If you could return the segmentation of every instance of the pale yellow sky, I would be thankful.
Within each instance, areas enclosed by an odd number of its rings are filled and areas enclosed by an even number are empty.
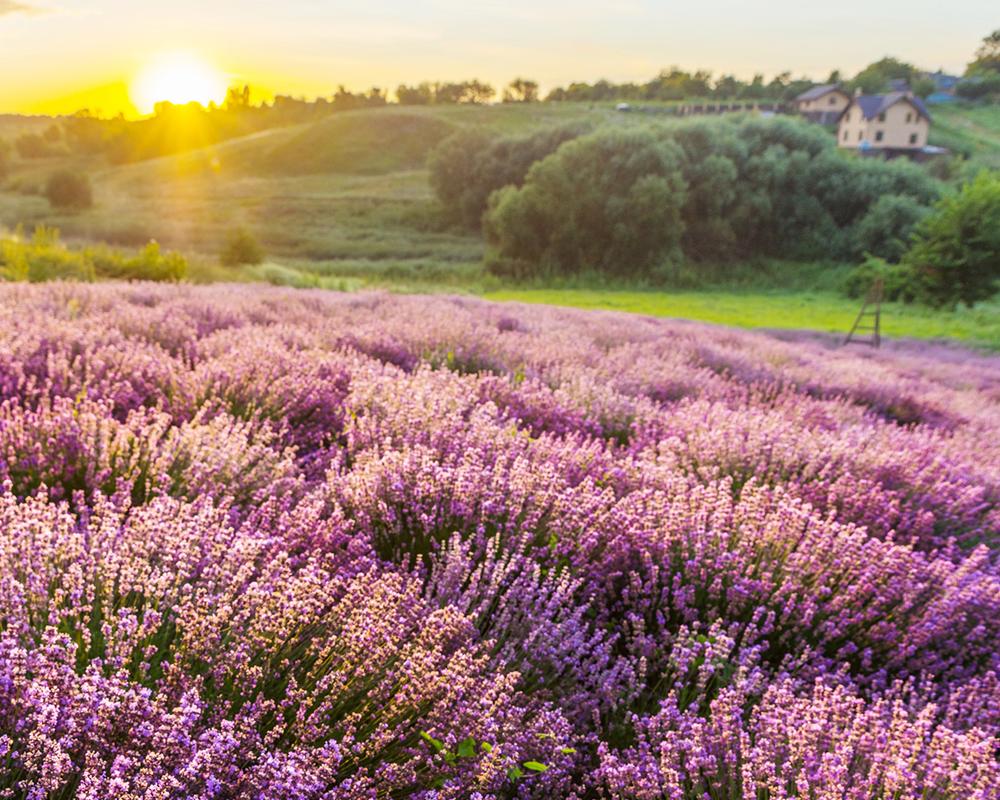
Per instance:
[[[927,67],[961,71],[983,36],[1000,24],[994,0],[956,0],[947,6],[927,0],[808,2],[801,0],[674,2],[670,0],[481,0],[471,3],[458,0],[371,0],[365,5],[339,0],[171,0],[0,0],[0,112],[59,113],[86,107],[106,113],[136,113],[128,92],[137,75],[165,53],[187,52],[212,65],[227,83],[247,82],[266,91],[309,96],[332,94],[340,82],[358,90],[375,84],[392,89],[400,82],[478,78],[500,85],[518,75],[535,78],[546,88],[576,80],[643,80],[674,64],[749,77],[756,71],[770,76],[784,70],[819,79],[837,67],[849,73],[888,53]]]

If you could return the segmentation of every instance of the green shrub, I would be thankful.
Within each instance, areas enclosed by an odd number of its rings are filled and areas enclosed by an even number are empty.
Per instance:
[[[855,299],[864,297],[880,278],[883,282],[883,299],[891,301],[913,302],[917,295],[917,287],[914,281],[913,274],[905,265],[890,263],[884,259],[869,254],[862,263],[856,267],[847,275],[844,288],[847,295]]]
[[[440,143],[428,156],[431,185],[447,212],[453,219],[470,228],[479,229],[491,193],[506,186],[521,186],[533,164],[553,153],[564,143],[580,136],[588,129],[584,126],[576,125],[545,129],[527,136],[495,138],[483,130],[471,129],[457,132]]]
[[[226,266],[256,265],[264,262],[264,253],[262,247],[248,230],[241,228],[231,232],[228,237],[220,256],[221,263]]]
[[[83,174],[66,170],[62,170],[51,175],[46,184],[45,195],[53,208],[61,210],[70,210],[77,211],[89,208],[93,205],[93,199],[91,185],[88,177]]]
[[[13,237],[0,240],[0,280],[40,282],[54,280],[71,280],[92,281],[99,278],[126,280],[173,281],[183,280],[187,273],[187,261],[177,253],[162,253],[158,244],[152,242],[135,255],[127,255],[104,247],[72,250],[60,243],[59,231],[55,228],[37,227],[31,239],[26,241],[19,230]]]
[[[172,252],[163,253],[158,243],[152,240],[136,256],[128,257],[106,248],[85,249],[84,254],[92,261],[96,275],[101,278],[128,280],[139,280],[163,282],[177,282],[187,277],[188,267],[186,259],[180,254]]]
[[[897,263],[907,250],[910,237],[915,227],[929,212],[929,208],[911,197],[891,194],[879,197],[857,224],[854,234],[854,245],[856,255],[870,254]]]
[[[60,241],[58,229],[38,226],[31,239],[26,241],[19,229],[13,238],[0,241],[0,275],[5,280],[40,282],[55,280],[73,280],[92,281],[95,276],[93,265],[84,254],[68,250]]]
[[[912,274],[917,298],[931,306],[953,308],[960,303],[970,306],[995,295],[1000,277],[1000,174],[983,171],[956,195],[943,198],[931,213],[915,229],[911,246],[901,261]]]
[[[490,268],[495,274],[519,276],[538,273],[575,274],[592,271],[623,277],[645,275],[677,253],[683,226],[681,214],[686,192],[681,169],[682,154],[677,146],[658,139],[647,131],[603,131],[570,141],[531,168],[521,189],[510,185],[493,194],[484,220],[487,238],[496,251]]]

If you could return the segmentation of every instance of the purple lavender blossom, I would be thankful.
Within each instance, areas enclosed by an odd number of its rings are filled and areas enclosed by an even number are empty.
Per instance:
[[[862,353],[681,322],[444,298],[340,295],[270,288],[52,284],[0,286],[0,800],[127,797],[307,800],[564,798],[571,800],[874,798],[995,799],[1000,792],[1000,359],[932,348]]]

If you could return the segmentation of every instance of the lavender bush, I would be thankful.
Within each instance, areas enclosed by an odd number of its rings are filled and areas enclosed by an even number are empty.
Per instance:
[[[686,323],[453,299],[327,294],[262,288],[66,285],[0,287],[0,799],[78,798],[341,799],[777,800],[787,798],[993,800],[1000,795],[1000,360],[938,349],[925,354],[837,350]]]

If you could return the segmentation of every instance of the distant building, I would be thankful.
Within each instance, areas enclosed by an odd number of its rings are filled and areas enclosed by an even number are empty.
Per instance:
[[[859,149],[865,152],[882,154],[891,157],[895,155],[914,155],[926,149],[931,119],[930,114],[922,100],[907,92],[894,92],[883,95],[858,95],[852,98],[840,117],[838,123],[838,143],[841,148]]]
[[[839,84],[829,84],[814,87],[799,95],[795,100],[796,106],[800,114],[811,121],[823,124],[835,124],[844,110],[851,103],[851,96],[841,88]]]
[[[956,92],[957,87],[963,80],[961,77],[944,73],[943,71],[939,70],[937,72],[929,73],[925,76],[933,81],[936,89],[926,99],[927,104],[945,104],[953,102],[957,99]]]
[[[959,76],[951,75],[939,70],[935,72],[927,74],[927,77],[934,81],[936,92],[954,94],[956,88],[963,79]]]

